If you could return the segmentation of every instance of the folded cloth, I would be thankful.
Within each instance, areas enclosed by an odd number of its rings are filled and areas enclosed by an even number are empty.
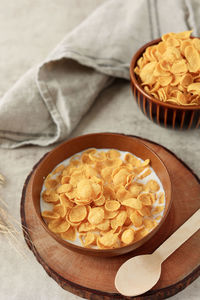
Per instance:
[[[128,0],[109,0],[95,10],[91,15],[69,34],[63,40],[47,58],[43,63],[27,72],[4,96],[0,101],[0,146],[6,148],[13,148],[29,144],[44,146],[60,141],[67,137],[90,107],[100,92],[113,82],[115,77],[129,79],[129,66],[132,55],[143,44],[162,35],[167,32],[179,32],[193,28],[193,35],[197,35],[200,31],[200,24],[198,20],[200,13],[200,8],[198,0],[156,0],[142,0],[138,1]]]

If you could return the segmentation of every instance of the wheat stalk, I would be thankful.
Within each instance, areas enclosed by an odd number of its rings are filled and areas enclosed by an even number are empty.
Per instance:
[[[0,234],[4,235],[8,240],[9,243],[12,247],[17,252],[23,256],[26,256],[26,249],[22,236],[21,232],[26,230],[26,228],[12,216],[8,213],[8,206],[5,201],[1,198],[0,199]],[[4,185],[6,181],[4,176],[0,173],[0,185]],[[32,244],[31,240],[30,241]]]
[[[4,184],[5,182],[5,178],[1,173],[0,175],[0,184]]]

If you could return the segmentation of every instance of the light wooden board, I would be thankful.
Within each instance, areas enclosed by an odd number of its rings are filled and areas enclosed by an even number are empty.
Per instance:
[[[150,142],[146,140],[141,141],[156,152],[167,166],[172,182],[172,195],[173,201],[171,209],[166,221],[156,235],[140,248],[128,254],[111,258],[102,258],[83,255],[66,249],[47,234],[35,215],[30,195],[30,188],[32,180],[32,172],[28,177],[24,185],[21,203],[21,217],[22,223],[27,229],[25,236],[28,245],[39,262],[50,276],[62,287],[67,290],[82,297],[89,299],[145,299],[162,299],[167,298],[179,292],[192,282],[196,278],[200,275],[200,230],[196,233],[176,251],[163,263],[162,268],[161,278],[153,289],[142,296],[134,297],[124,297],[117,292],[114,285],[114,279],[117,271],[121,264],[131,257],[140,254],[151,253],[182,224],[200,207],[200,185],[198,179],[187,166],[183,163],[171,152],[159,145]]]

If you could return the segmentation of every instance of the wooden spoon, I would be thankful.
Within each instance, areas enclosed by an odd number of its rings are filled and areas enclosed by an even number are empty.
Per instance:
[[[134,257],[125,262],[119,269],[116,275],[115,280],[115,285],[117,290],[122,294],[126,296],[136,296],[144,293],[152,288],[156,284],[160,277],[161,271],[161,265],[164,260],[169,256],[179,247],[200,228],[200,208],[177,230],[155,251],[151,254],[147,255],[143,255]]]

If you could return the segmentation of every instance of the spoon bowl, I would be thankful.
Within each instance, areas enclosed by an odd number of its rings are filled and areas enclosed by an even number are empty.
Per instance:
[[[153,255],[143,255],[134,257],[125,262],[119,269],[115,279],[115,284],[116,288],[120,291],[120,293],[126,296],[132,296],[132,295],[136,296],[142,294],[153,287],[160,278],[161,270],[161,265],[162,261],[156,253]],[[131,275],[129,274],[131,269]]]

